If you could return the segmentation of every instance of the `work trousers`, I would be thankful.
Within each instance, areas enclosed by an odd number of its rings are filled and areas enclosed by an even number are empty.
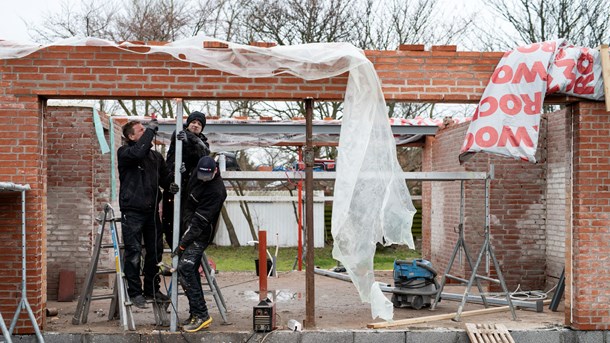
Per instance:
[[[162,237],[162,228],[158,213],[145,213],[134,211],[122,211],[122,233],[124,248],[124,271],[128,287],[128,293],[130,297],[134,297],[138,295],[152,295],[159,290],[160,283],[160,279],[157,274],[159,269],[157,265],[162,259],[163,248]],[[143,270],[144,278],[144,283],[143,288],[140,276],[140,271],[142,251],[142,240],[146,248]]]
[[[189,302],[189,311],[191,316],[193,316],[204,319],[208,317],[208,311],[203,292],[201,282],[201,277],[199,271],[201,264],[203,253],[207,245],[201,242],[194,242],[187,246],[179,261],[178,270],[180,281]]]

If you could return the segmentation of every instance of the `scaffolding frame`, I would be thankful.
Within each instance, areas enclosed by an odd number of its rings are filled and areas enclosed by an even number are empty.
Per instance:
[[[25,215],[26,209],[26,191],[31,189],[29,184],[23,185],[5,182],[0,182],[0,191],[16,191],[21,192],[21,220],[22,254],[21,258],[22,262],[21,293],[21,299],[11,322],[10,328],[8,331],[0,313],[0,325],[5,341],[8,343],[12,342],[11,336],[16,324],[22,309],[26,310],[33,327],[35,331],[38,342],[45,343],[30,305],[27,298],[26,281],[26,219]]]
[[[454,320],[459,321],[465,303],[472,300],[470,293],[471,286],[476,282],[478,288],[485,307],[489,306],[482,289],[479,279],[483,279],[492,282],[499,283],[506,295],[506,299],[512,315],[513,320],[516,320],[516,314],[501,271],[490,240],[490,211],[489,207],[490,183],[494,176],[494,166],[490,165],[489,172],[404,172],[402,176],[407,181],[461,181],[459,237],[454,247],[454,251],[449,264],[442,278],[441,287],[432,306],[432,310],[440,300],[440,295],[448,277],[466,284],[466,288]],[[464,181],[485,181],[485,218],[484,241],[474,266],[464,238]],[[287,179],[303,179],[303,172],[299,171],[264,172],[260,171],[224,171],[223,180],[256,180],[267,181]],[[461,259],[462,249],[467,259],[473,275],[468,280],[456,277],[449,274],[457,254]],[[489,264],[491,258],[499,278],[495,279],[476,273],[485,255],[486,259],[486,271],[489,275]],[[329,181],[336,179],[336,172],[317,172],[305,176],[312,181]],[[312,197],[306,197],[306,203],[313,203]],[[306,211],[305,216],[313,218],[313,213]]]

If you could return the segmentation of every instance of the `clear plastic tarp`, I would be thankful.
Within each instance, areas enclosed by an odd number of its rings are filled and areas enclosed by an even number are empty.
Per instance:
[[[374,277],[373,260],[377,243],[390,244],[406,244],[413,249],[414,245],[411,230],[412,219],[415,212],[396,154],[395,143],[387,116],[387,109],[379,80],[373,65],[365,56],[363,51],[347,43],[321,43],[265,48],[222,42],[228,44],[228,49],[203,49],[204,41],[219,41],[215,39],[199,36],[163,45],[151,45],[143,52],[133,53],[169,53],[177,59],[199,64],[220,71],[248,78],[270,77],[280,74],[291,74],[309,81],[333,77],[349,72],[348,81],[345,94],[343,120],[340,134],[332,222],[332,233],[334,240],[333,257],[343,264],[359,292],[362,301],[371,303],[372,318],[393,319],[393,305],[382,292]],[[113,46],[131,51],[130,47],[140,47],[144,45],[126,42],[121,44],[94,38],[71,38],[52,44],[74,46]],[[41,46],[2,41],[0,45],[0,58],[20,58],[43,47]]]

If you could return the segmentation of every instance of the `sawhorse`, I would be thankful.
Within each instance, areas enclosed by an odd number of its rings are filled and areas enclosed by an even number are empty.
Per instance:
[[[441,280],[440,287],[438,291],[434,302],[432,303],[431,310],[434,310],[436,306],[441,299],[441,294],[448,278],[458,281],[466,285],[466,288],[456,314],[452,320],[459,321],[465,304],[469,297],[472,285],[476,282],[481,298],[486,308],[489,306],[484,292],[480,283],[480,279],[500,284],[512,315],[513,320],[516,320],[516,314],[498,262],[495,256],[490,240],[489,197],[490,180],[489,177],[485,179],[485,226],[484,241],[477,259],[476,263],[473,264],[464,239],[464,208],[465,204],[464,197],[464,180],[461,181],[460,214],[459,233],[459,237],[454,249],[448,266]],[[456,255],[461,253],[463,248],[468,263],[472,273],[468,280],[454,276],[449,274],[453,265]],[[484,255],[492,259],[498,278],[494,279],[477,273],[482,261]],[[489,261],[486,265],[489,266]]]

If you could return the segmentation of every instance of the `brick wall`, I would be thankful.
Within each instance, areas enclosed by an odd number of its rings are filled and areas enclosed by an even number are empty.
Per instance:
[[[46,115],[45,127],[46,137],[48,173],[47,220],[47,265],[49,269],[47,276],[48,288],[47,292],[49,299],[57,299],[57,289],[60,270],[76,271],[76,275],[85,275],[87,264],[82,262],[89,261],[90,257],[92,231],[94,224],[92,203],[93,199],[93,158],[92,154],[93,140],[91,109],[61,108],[48,108]],[[77,279],[77,288],[80,284],[82,277]]]
[[[610,141],[609,137],[610,117],[605,110],[604,103],[587,103],[583,102],[576,105],[572,120],[574,125],[573,140],[573,199],[572,231],[566,240],[566,247],[571,248],[566,255],[566,296],[567,300],[566,322],[578,330],[608,330],[610,326],[610,281],[608,277],[608,258],[610,254]]]
[[[565,264],[565,255],[566,225],[570,222],[566,219],[570,212],[567,199],[572,194],[569,192],[571,181],[570,157],[569,153],[567,134],[566,128],[567,110],[562,110],[543,117],[546,122],[547,133],[543,149],[546,151],[546,232],[547,290],[557,283]]]
[[[47,227],[47,264],[49,272],[47,276],[48,289],[47,294],[50,299],[57,299],[59,272],[63,270],[74,271],[76,276],[75,295],[78,296],[81,291],[91,258],[92,246],[98,224],[94,219],[99,215],[110,196],[110,155],[102,155],[94,129],[92,108],[72,107],[48,107],[45,124],[48,168]],[[105,251],[101,257],[106,259],[109,254]]]
[[[39,320],[39,325],[44,326],[43,312],[46,299],[46,161],[44,157],[46,153],[43,142],[43,132],[42,105],[36,96],[22,94],[18,96],[7,94],[7,85],[4,81],[4,75],[0,73],[0,119],[0,181],[21,184],[29,184],[31,188],[26,194],[26,231],[27,235],[26,254],[28,299],[34,314]],[[2,273],[0,280],[0,310],[8,326],[21,297],[21,194],[17,192],[3,193],[0,196],[0,266]],[[33,333],[26,311],[22,310],[16,326],[16,332]]]
[[[490,185],[490,221],[491,243],[509,290],[514,290],[520,284],[522,289],[535,290],[544,288],[546,263],[545,246],[545,198],[544,163],[533,164],[488,154],[477,154],[469,161],[460,166],[457,158],[469,123],[459,125],[452,125],[439,131],[435,138],[428,139],[424,151],[424,171],[461,172],[473,171],[482,172],[488,171],[492,163],[494,167],[494,177]],[[442,271],[446,269],[458,237],[456,233],[459,221],[460,191],[460,181],[449,182],[425,182],[423,198],[430,198],[429,208],[424,208],[424,218],[429,217],[431,222],[425,223],[424,230],[430,232],[427,240],[430,247],[424,250],[425,257],[430,258],[437,269]],[[464,210],[465,240],[474,264],[480,251],[485,227],[485,181],[464,181]],[[465,257],[460,264],[456,259],[451,273],[464,276],[464,271],[469,269]],[[478,272],[484,274],[485,267],[479,267]],[[497,277],[492,265],[492,276]]]

